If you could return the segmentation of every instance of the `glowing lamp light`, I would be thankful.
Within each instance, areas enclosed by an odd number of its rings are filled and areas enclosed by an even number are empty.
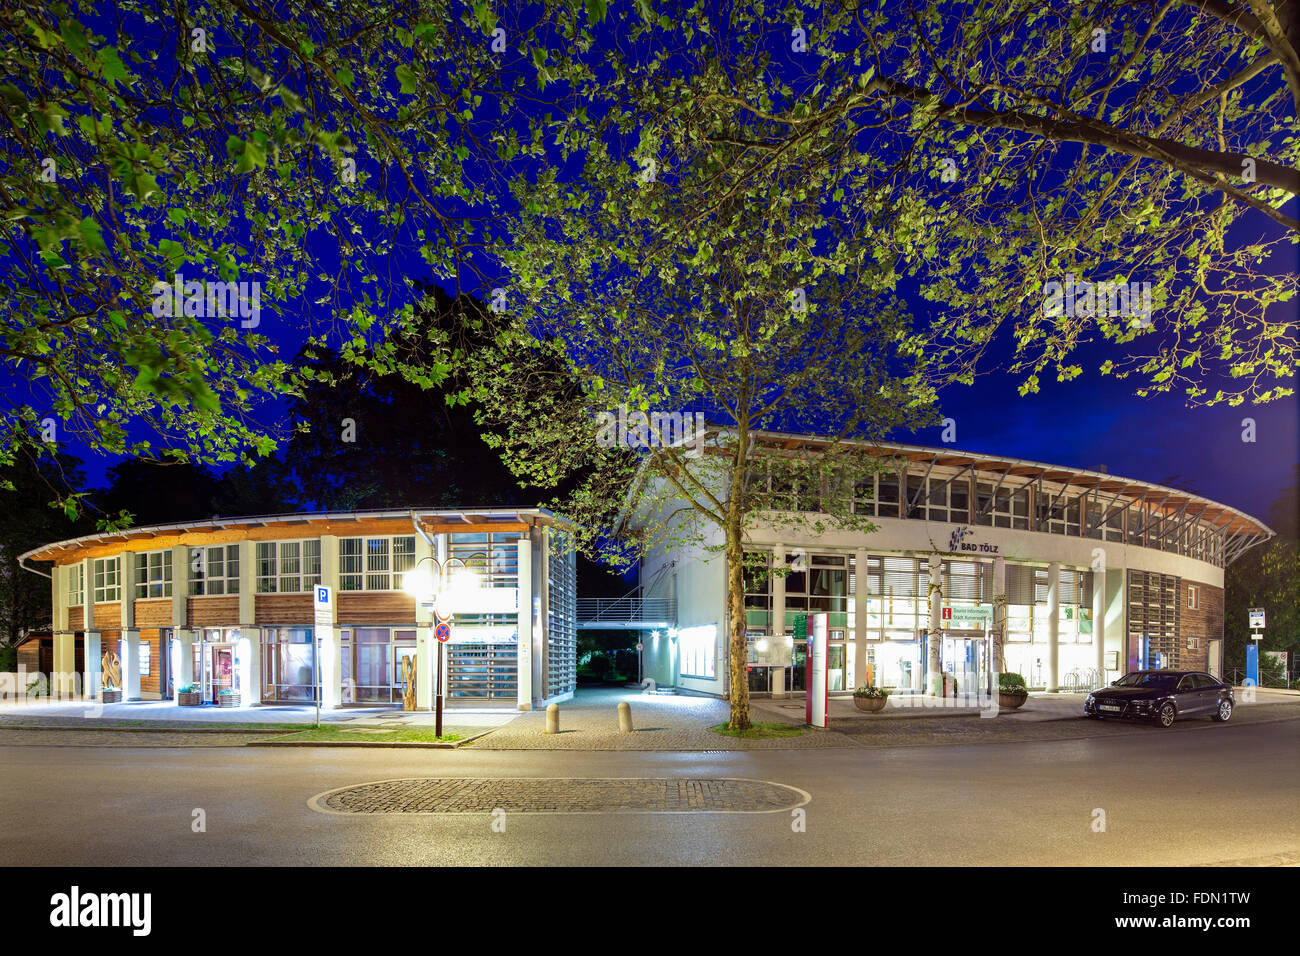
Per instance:
[[[420,602],[431,601],[437,592],[437,581],[430,569],[424,566],[418,566],[405,573],[403,581],[403,590]]]

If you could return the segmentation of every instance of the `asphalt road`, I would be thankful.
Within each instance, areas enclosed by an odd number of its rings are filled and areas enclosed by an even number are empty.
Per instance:
[[[409,751],[343,749],[0,747],[0,865],[258,864],[320,865],[669,864],[952,864],[1181,865],[1232,862],[1300,862],[1300,720],[1289,720],[1084,739],[954,746],[705,753]],[[503,833],[488,815],[326,814],[308,808],[309,798],[333,788],[404,776],[738,777],[772,781],[808,791],[805,832],[794,832],[792,813],[694,813],[506,814]],[[203,810],[207,832],[193,833],[194,810]],[[1105,832],[1093,832],[1097,809],[1105,812]]]

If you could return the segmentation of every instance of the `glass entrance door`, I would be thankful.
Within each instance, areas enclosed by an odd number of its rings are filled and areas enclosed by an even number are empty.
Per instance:
[[[941,669],[955,677],[959,694],[975,693],[984,687],[987,681],[988,664],[987,657],[987,641],[979,638],[945,638],[941,641],[942,656]]]
[[[220,703],[220,695],[223,690],[234,691],[233,648],[228,645],[215,645],[210,648],[209,659],[210,663],[208,684],[210,695],[207,699],[212,703]]]
[[[830,643],[829,648],[827,671],[827,692],[841,692],[845,690],[846,663],[846,649],[844,643]]]

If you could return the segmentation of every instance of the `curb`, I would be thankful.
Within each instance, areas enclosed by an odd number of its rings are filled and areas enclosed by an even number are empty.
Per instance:
[[[456,749],[490,734],[493,730],[487,730],[459,741],[447,742],[417,741],[364,741],[360,740],[336,741],[289,741],[271,740],[247,742],[244,746],[253,747],[278,747],[299,748],[322,747],[411,749]]]
[[[224,734],[258,734],[279,735],[296,732],[280,729],[272,729],[252,727],[247,729],[235,728],[191,727],[142,727],[69,725],[8,725],[0,720],[0,730],[67,731],[118,732],[151,733],[201,733]]]

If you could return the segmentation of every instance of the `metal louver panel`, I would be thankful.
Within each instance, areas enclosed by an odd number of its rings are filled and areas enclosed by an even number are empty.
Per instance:
[[[1035,593],[1034,568],[1028,566],[1008,564],[1006,568],[1007,603],[1013,605],[1030,605],[1034,603]]]
[[[886,556],[883,560],[883,577],[884,593],[897,597],[918,597],[918,572],[916,559]]]

